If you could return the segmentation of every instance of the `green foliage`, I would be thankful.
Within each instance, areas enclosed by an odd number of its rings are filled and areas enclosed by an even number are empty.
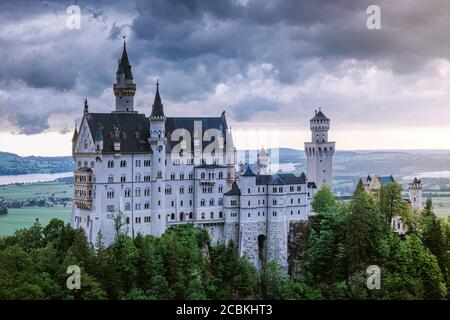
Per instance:
[[[302,242],[291,260],[293,275],[288,275],[277,263],[270,261],[259,271],[244,257],[239,257],[234,243],[212,246],[207,232],[190,224],[170,228],[160,237],[138,235],[133,239],[124,234],[122,219],[116,218],[116,241],[106,249],[100,232],[94,246],[89,244],[83,232],[72,229],[56,218],[43,228],[38,222],[28,229],[20,229],[12,236],[0,238],[0,299],[120,299],[143,300],[168,299],[415,299],[442,299],[448,296],[449,275],[450,225],[447,221],[437,218],[433,211],[432,203],[428,201],[423,213],[416,214],[415,223],[410,223],[408,235],[400,237],[391,230],[388,218],[398,214],[406,221],[412,214],[401,198],[401,188],[395,185],[383,187],[379,195],[374,197],[364,191],[363,185],[359,183],[349,203],[340,203],[335,200],[329,189],[323,188],[316,193],[313,204],[315,212],[303,229]],[[367,277],[366,270],[369,265],[378,265],[381,270],[381,290],[369,290],[366,285]],[[71,265],[78,265],[81,270],[81,290],[70,290],[66,288],[67,268]]]
[[[314,212],[319,213],[323,213],[332,211],[336,204],[336,200],[329,187],[325,185],[314,194],[313,200],[311,205]]]

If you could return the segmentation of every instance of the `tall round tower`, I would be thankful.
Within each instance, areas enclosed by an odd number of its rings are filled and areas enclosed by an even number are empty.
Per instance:
[[[134,98],[136,90],[136,85],[133,81],[133,76],[131,70],[126,49],[126,43],[124,42],[122,57],[118,61],[118,68],[116,74],[116,82],[113,87],[115,98],[116,96],[116,108],[115,112],[134,112]]]
[[[422,195],[422,185],[421,180],[415,177],[413,181],[409,184],[409,200],[412,208],[415,210],[419,211],[423,209],[422,200],[423,202]]]
[[[152,151],[151,188],[151,206],[152,210],[151,217],[151,234],[158,237],[164,233],[166,224],[165,201],[165,172],[166,150],[165,125],[166,119],[163,109],[159,92],[159,84],[157,81],[157,88],[150,118],[150,134],[149,143]]]
[[[324,185],[332,186],[332,160],[335,150],[335,142],[328,141],[328,132],[330,128],[330,119],[326,117],[319,107],[319,109],[315,111],[314,117],[310,120],[311,142],[305,142],[305,150],[307,158],[307,169],[308,175],[307,177],[309,182],[315,182],[317,189]]]

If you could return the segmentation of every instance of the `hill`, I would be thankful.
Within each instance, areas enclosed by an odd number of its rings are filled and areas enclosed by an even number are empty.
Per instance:
[[[0,152],[0,175],[17,175],[21,174],[44,173],[55,173],[73,171],[73,161],[72,157],[44,157],[36,156],[22,157],[16,154],[4,152]]]

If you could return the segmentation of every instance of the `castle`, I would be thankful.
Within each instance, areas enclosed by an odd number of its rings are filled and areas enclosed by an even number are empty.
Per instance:
[[[320,109],[310,121],[312,140],[305,144],[308,169],[308,177],[303,173],[299,176],[288,173],[270,174],[268,153],[263,149],[259,151],[256,164],[246,164],[242,170],[237,170],[233,141],[224,112],[218,117],[168,117],[165,112],[157,83],[155,97],[149,117],[134,110],[134,98],[136,89],[124,42],[122,57],[119,61],[113,88],[115,99],[115,110],[109,113],[92,113],[85,99],[83,116],[79,127],[75,129],[72,141],[74,164],[74,204],[71,219],[72,228],[83,228],[89,241],[94,245],[100,232],[107,246],[115,240],[118,218],[120,231],[133,237],[140,233],[159,236],[172,226],[189,223],[207,230],[213,244],[235,242],[239,256],[246,256],[259,269],[267,260],[276,260],[286,268],[288,255],[287,239],[293,223],[307,219],[311,213],[310,204],[316,188],[326,184],[332,186],[332,160],[335,144],[328,141],[329,120]]]
[[[408,184],[408,198],[404,199],[408,204],[413,211],[421,211],[423,208],[423,202],[422,191],[423,189],[421,180],[415,177],[412,182]],[[369,175],[364,179],[363,184],[365,191],[373,194],[378,197],[381,187],[395,182],[393,175],[387,176],[383,176],[375,175],[372,177]],[[397,234],[402,235],[406,234],[407,228],[405,224],[402,220],[400,216],[396,215],[391,219],[391,227]]]

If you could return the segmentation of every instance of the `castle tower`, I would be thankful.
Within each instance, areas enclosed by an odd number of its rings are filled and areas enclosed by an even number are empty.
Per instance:
[[[118,68],[116,74],[116,82],[113,87],[115,98],[116,96],[116,108],[115,112],[134,112],[134,97],[136,89],[136,84],[134,84],[131,70],[131,66],[129,62],[126,49],[126,44],[124,40],[124,44],[122,56],[118,61]]]
[[[422,200],[422,185],[421,180],[415,177],[413,181],[409,184],[409,200],[412,208],[415,210],[419,211],[423,209]]]
[[[159,92],[159,84],[157,81],[157,88],[150,118],[150,135],[149,142],[152,153],[152,161],[151,165],[152,169],[151,174],[152,183],[151,192],[151,206],[152,210],[151,217],[151,234],[158,236],[162,235],[165,230],[165,224],[166,220],[165,211],[165,173],[166,151],[165,125],[166,119],[163,109]]]
[[[259,173],[262,174],[268,174],[270,173],[269,164],[269,159],[267,151],[266,151],[263,146],[258,152],[257,157],[257,163],[260,169]]]
[[[307,164],[308,180],[315,183],[318,189],[323,185],[332,186],[332,159],[335,149],[335,142],[328,142],[328,133],[330,126],[330,119],[325,116],[319,107],[319,111],[315,110],[315,116],[310,120],[311,138],[311,142],[305,142],[305,150],[307,158]]]

